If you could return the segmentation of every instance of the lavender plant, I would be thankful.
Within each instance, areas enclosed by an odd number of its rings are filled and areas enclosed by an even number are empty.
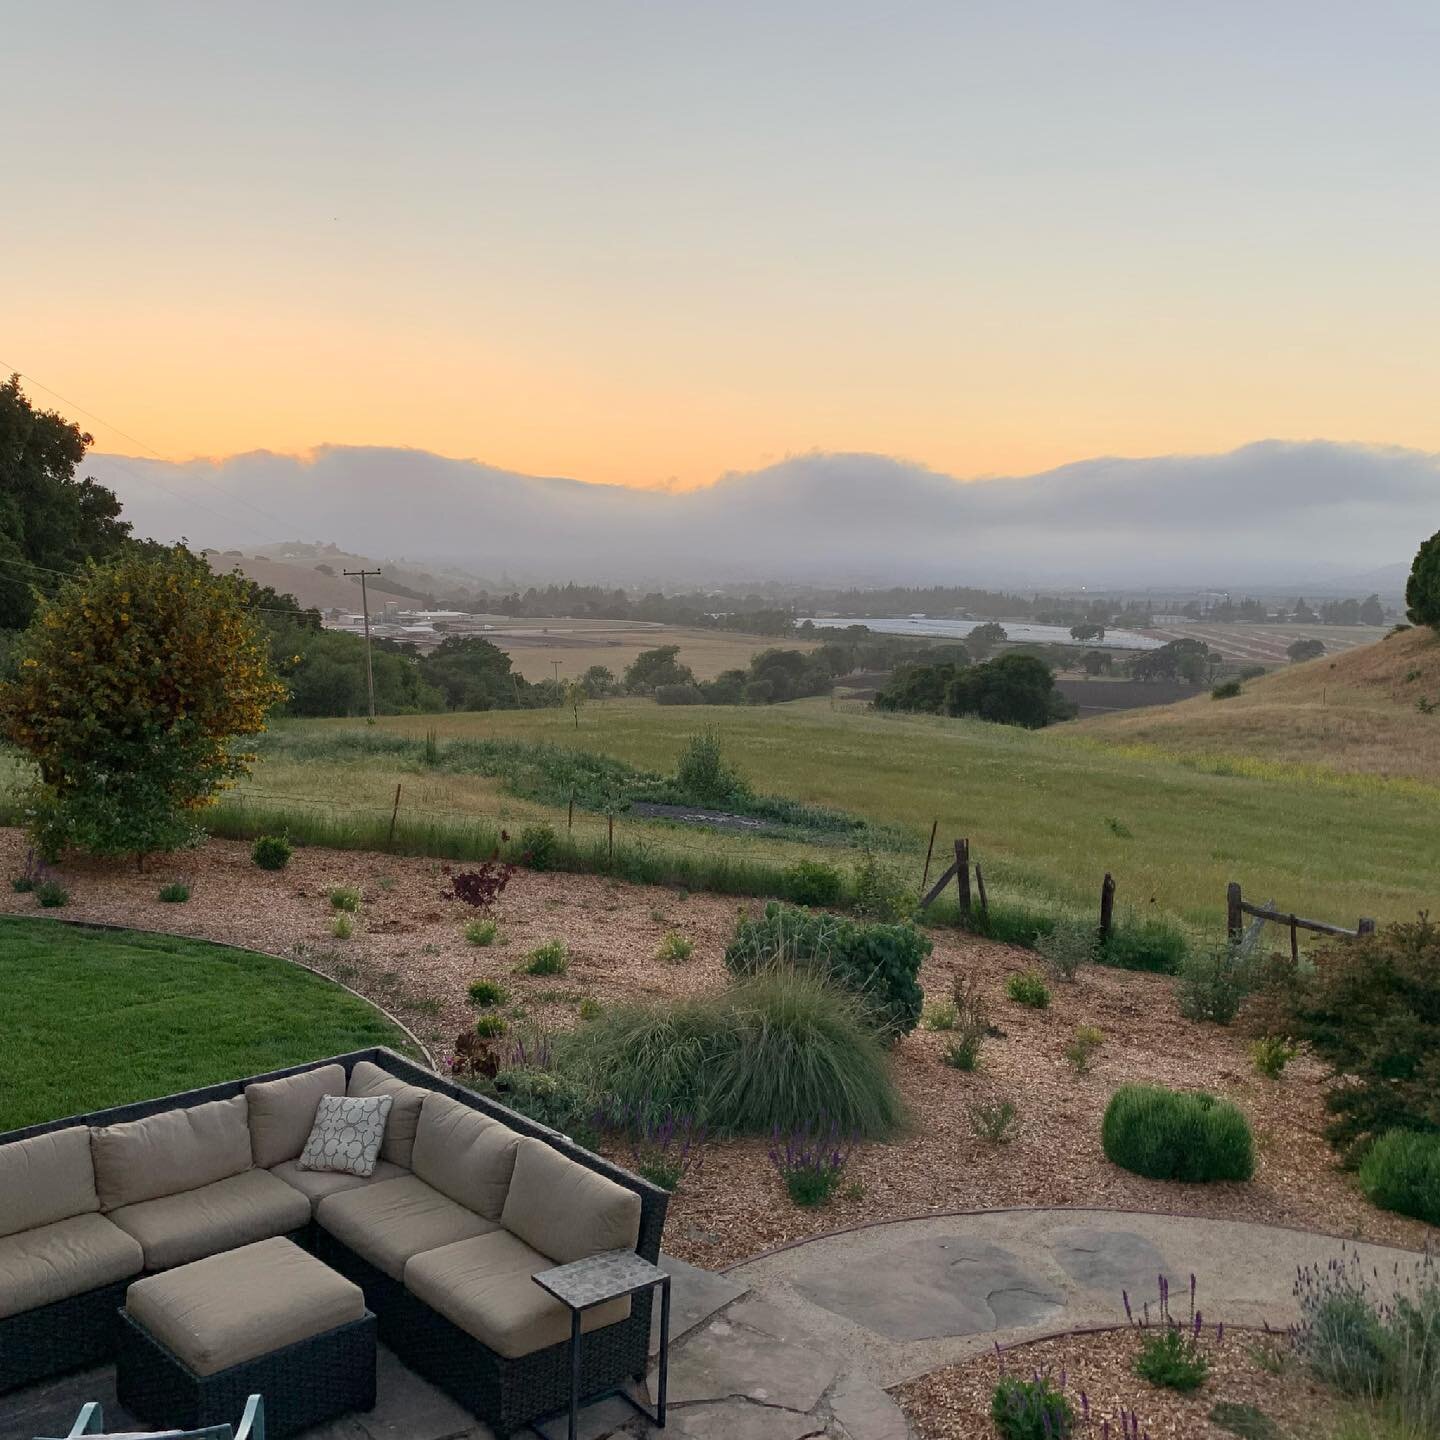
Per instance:
[[[1068,1440],[1074,1431],[1077,1417],[1075,1407],[1066,1394],[1067,1376],[1063,1369],[1055,1380],[1046,1372],[1036,1370],[1027,1378],[1006,1374],[1004,1352],[996,1347],[1000,1365],[1000,1378],[992,1395],[991,1418],[1003,1440]],[[1082,1395],[1083,1412],[1088,1421],[1088,1399]]]
[[[678,1191],[687,1177],[697,1175],[702,1167],[707,1130],[692,1114],[656,1108],[651,1104],[644,1103],[633,1107],[603,1110],[597,1115],[597,1129],[626,1134],[629,1140],[633,1169],[643,1178],[672,1193]]]
[[[826,1203],[838,1189],[857,1137],[853,1135],[842,1136],[838,1123],[822,1119],[818,1124],[805,1130],[796,1130],[783,1137],[778,1127],[772,1136],[769,1158],[784,1182],[792,1203],[802,1207],[814,1207]]]
[[[1210,1361],[1201,1344],[1204,1327],[1203,1316],[1196,1304],[1197,1280],[1192,1272],[1189,1278],[1189,1313],[1187,1321],[1177,1320],[1170,1311],[1170,1283],[1164,1273],[1158,1276],[1158,1316],[1152,1321],[1148,1302],[1143,1306],[1141,1318],[1135,1317],[1128,1293],[1121,1291],[1128,1322],[1145,1332],[1135,1366],[1137,1374],[1156,1386],[1187,1394],[1199,1388],[1208,1376]],[[1215,1329],[1215,1343],[1223,1339],[1223,1323]]]

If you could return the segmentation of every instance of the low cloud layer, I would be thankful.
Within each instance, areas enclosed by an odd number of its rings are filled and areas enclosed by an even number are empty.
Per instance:
[[[85,470],[118,492],[139,534],[241,551],[288,539],[334,541],[346,549],[386,558],[453,562],[487,576],[676,584],[775,579],[835,583],[971,583],[989,585],[1233,586],[1336,580],[1409,561],[1421,539],[1440,528],[1440,456],[1417,451],[1330,443],[1265,441],[1223,455],[1093,460],[1026,477],[967,482],[878,454],[809,454],[754,472],[730,474],[705,489],[669,494],[524,475],[414,450],[327,446],[305,457],[255,453],[222,461],[179,464],[94,455]]]

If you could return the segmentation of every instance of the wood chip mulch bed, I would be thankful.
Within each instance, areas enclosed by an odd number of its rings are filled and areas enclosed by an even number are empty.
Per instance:
[[[850,1159],[846,1192],[816,1211],[790,1205],[761,1140],[713,1143],[672,1204],[665,1242],[672,1253],[713,1269],[825,1230],[934,1211],[1056,1205],[1130,1208],[1294,1225],[1419,1248],[1434,1229],[1368,1206],[1323,1140],[1322,1069],[1302,1056],[1275,1083],[1255,1073],[1241,1033],[1180,1018],[1169,978],[1092,967],[1073,984],[1053,983],[1049,1009],[1029,1010],[1005,999],[1005,978],[1038,963],[1035,955],[941,929],[921,980],[928,994],[944,999],[957,975],[979,978],[1003,1037],[986,1041],[978,1073],[962,1074],[941,1062],[947,1036],[920,1028],[894,1048],[896,1078],[916,1124],[894,1143],[863,1145]],[[722,954],[734,927],[737,900],[576,875],[518,872],[497,906],[502,940],[488,949],[469,945],[462,934],[466,907],[443,896],[449,882],[439,862],[371,853],[299,848],[286,871],[264,873],[251,862],[247,844],[212,839],[200,850],[153,862],[145,875],[125,866],[75,862],[58,872],[72,899],[62,911],[41,911],[34,897],[0,885],[0,911],[109,922],[224,941],[295,958],[351,986],[401,1018],[436,1052],[449,1051],[458,1032],[474,1023],[465,988],[476,977],[497,978],[529,1020],[556,1031],[573,1026],[583,997],[606,1005],[647,997],[675,997],[726,983]],[[1144,1180],[1106,1162],[1099,1144],[1100,1117],[1114,1088],[1132,1080],[1208,1090],[1232,1098],[1250,1117],[1257,1139],[1257,1175],[1247,1184],[1183,1185]],[[1007,1145],[992,1145],[975,1135],[971,1106],[1008,1097],[1018,1107],[1019,1135]],[[528,977],[514,971],[529,949],[558,937],[569,946],[570,967],[564,976]],[[333,938],[327,888],[359,885],[365,898],[350,940]],[[1101,1027],[1105,1038],[1092,1072],[1077,1077],[1062,1052],[1081,1024]],[[0,876],[20,874],[27,846],[19,830],[0,830]],[[693,956],[678,964],[657,959],[658,946],[670,930],[694,942]],[[188,903],[161,903],[158,889],[175,879],[192,885]]]
[[[1034,1342],[1009,1349],[1002,1355],[1006,1373],[1027,1380],[1037,1371],[1060,1383],[1080,1418],[1082,1391],[1088,1400],[1089,1421],[1079,1418],[1072,1440],[1102,1440],[1107,1420],[1112,1440],[1125,1440],[1125,1423],[1135,1427],[1129,1433],[1152,1440],[1234,1440],[1238,1432],[1251,1440],[1279,1440],[1328,1434],[1340,1411],[1336,1398],[1308,1377],[1279,1337],[1229,1330],[1218,1343],[1209,1329],[1201,1343],[1211,1367],[1202,1387],[1188,1395],[1157,1387],[1140,1378],[1134,1369],[1142,1338],[1136,1330],[1126,1329]],[[894,1387],[890,1393],[906,1414],[920,1440],[994,1440],[998,1432],[990,1418],[992,1396],[1001,1372],[1002,1357],[992,1352]]]

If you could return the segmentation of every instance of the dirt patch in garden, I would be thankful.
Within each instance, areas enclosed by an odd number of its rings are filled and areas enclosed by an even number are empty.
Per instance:
[[[1255,1073],[1242,1034],[1180,1018],[1169,978],[1093,967],[1072,984],[1053,983],[1050,1009],[1029,1010],[1005,999],[1006,978],[1036,963],[1027,951],[938,930],[922,978],[927,994],[943,999],[959,975],[978,978],[1003,1036],[986,1041],[978,1073],[964,1074],[942,1063],[947,1035],[920,1029],[895,1046],[896,1079],[915,1121],[910,1132],[890,1144],[865,1144],[850,1159],[846,1192],[818,1211],[792,1207],[760,1141],[714,1143],[672,1204],[666,1234],[667,1250],[712,1269],[787,1242],[844,1226],[935,1211],[1030,1205],[1070,1205],[1182,1212],[1316,1228],[1386,1243],[1420,1246],[1435,1230],[1369,1206],[1323,1142],[1323,1071],[1303,1056],[1276,1082]],[[261,872],[242,843],[212,840],[202,850],[155,863],[143,876],[130,867],[77,862],[58,872],[72,899],[60,913],[40,910],[33,896],[0,889],[0,911],[95,920],[230,942],[296,958],[360,991],[400,1017],[439,1053],[474,1019],[464,991],[477,978],[499,979],[527,1020],[555,1030],[573,1027],[582,998],[608,1005],[646,997],[674,997],[725,984],[723,957],[739,901],[571,874],[518,873],[499,903],[500,942],[482,949],[464,940],[465,906],[444,897],[448,878],[440,862],[367,853],[300,848],[285,872]],[[1099,1147],[1100,1118],[1115,1086],[1133,1080],[1209,1090],[1234,1100],[1249,1116],[1257,1139],[1257,1174],[1248,1184],[1183,1185],[1145,1180],[1109,1164]],[[1018,1109],[1018,1134],[1009,1144],[993,1145],[976,1136],[971,1107],[1007,1098]],[[528,951],[558,937],[570,948],[568,974],[536,978],[514,973]],[[359,886],[364,900],[350,939],[334,938],[327,889],[336,885]],[[1090,1074],[1076,1075],[1062,1053],[1079,1025],[1099,1026],[1106,1038]],[[20,831],[0,830],[0,869],[6,877],[22,871],[26,846]],[[694,942],[692,957],[677,964],[657,959],[660,943],[671,930]],[[188,903],[167,905],[157,898],[161,885],[178,879],[193,887]]]
[[[1211,1366],[1202,1386],[1187,1395],[1152,1385],[1134,1373],[1142,1336],[1133,1328],[1030,1343],[1003,1352],[1004,1373],[1028,1380],[1037,1372],[1060,1384],[1078,1414],[1073,1440],[1100,1440],[1108,1420],[1110,1436],[1122,1440],[1122,1410],[1139,1420],[1132,1433],[1156,1440],[1235,1440],[1236,1433],[1210,1417],[1244,1423],[1236,1410],[1258,1411],[1273,1429],[1250,1416],[1252,1437],[1329,1433],[1324,1424],[1341,1414],[1335,1397],[1308,1377],[1279,1338],[1243,1331],[1229,1331],[1217,1342],[1208,1328],[1201,1347]],[[908,1416],[920,1440],[993,1440],[997,1432],[990,1418],[991,1399],[1001,1374],[1002,1358],[993,1352],[900,1385],[890,1392]]]

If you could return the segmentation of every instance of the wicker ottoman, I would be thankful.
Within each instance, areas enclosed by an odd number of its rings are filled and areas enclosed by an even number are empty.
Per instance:
[[[373,1409],[375,1401],[375,1317],[366,1310],[361,1290],[287,1239],[274,1237],[133,1282],[126,1293],[117,1363],[117,1392],[120,1403],[147,1423],[187,1429],[234,1421],[252,1391],[264,1396],[268,1436],[284,1437],[349,1411]]]

